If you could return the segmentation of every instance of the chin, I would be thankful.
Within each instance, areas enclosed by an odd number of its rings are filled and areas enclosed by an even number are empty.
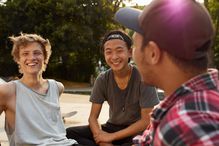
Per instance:
[[[115,71],[119,71],[122,70],[122,67],[118,66],[114,67],[116,66],[112,66],[111,69]]]
[[[33,70],[28,72],[30,74],[38,74],[43,71],[39,70]]]

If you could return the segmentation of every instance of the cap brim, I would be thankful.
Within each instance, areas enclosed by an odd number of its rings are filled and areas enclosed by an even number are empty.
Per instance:
[[[141,10],[133,8],[127,7],[123,8],[120,8],[116,13],[114,18],[115,20],[116,21],[128,28],[142,34],[143,32],[139,25],[139,17],[142,12]]]

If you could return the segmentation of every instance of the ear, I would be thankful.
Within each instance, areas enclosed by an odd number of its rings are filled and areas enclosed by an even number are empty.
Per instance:
[[[15,62],[19,65],[20,65],[20,60],[18,59],[17,58]]]
[[[146,50],[147,54],[145,55],[147,55],[149,63],[152,65],[154,65],[158,63],[160,61],[161,57],[161,53],[162,53],[160,49],[156,43],[152,41],[149,41],[148,45],[147,46],[147,52]]]
[[[128,51],[129,58],[131,58],[132,57],[132,53],[133,49],[131,47]]]

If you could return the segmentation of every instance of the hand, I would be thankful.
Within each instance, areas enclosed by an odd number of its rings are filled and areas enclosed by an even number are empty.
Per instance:
[[[114,135],[111,133],[106,132],[101,130],[100,132],[94,135],[94,139],[97,144],[102,143],[111,143],[114,139]]]

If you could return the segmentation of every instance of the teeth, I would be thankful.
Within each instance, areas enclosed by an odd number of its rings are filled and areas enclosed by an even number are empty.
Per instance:
[[[36,63],[30,63],[26,65],[32,66],[36,65]]]
[[[118,62],[113,62],[113,64],[118,65],[120,63]]]

